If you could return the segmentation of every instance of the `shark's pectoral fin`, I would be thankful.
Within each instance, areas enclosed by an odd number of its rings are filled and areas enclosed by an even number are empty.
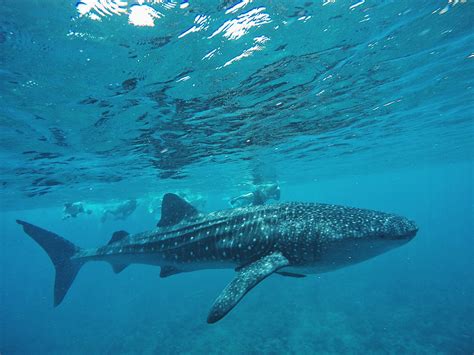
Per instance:
[[[207,320],[208,323],[214,323],[222,318],[242,299],[244,295],[265,278],[277,270],[283,267],[288,266],[289,262],[279,251],[265,256],[250,264],[240,269],[237,275],[226,287],[217,298],[210,310]]]
[[[303,278],[307,276],[303,274],[300,274],[296,273],[281,271],[276,272],[276,273],[282,276],[291,277],[299,278]]]
[[[166,266],[162,266],[160,272],[160,277],[163,278],[176,274],[181,273],[182,271],[173,266],[168,266],[164,265]]]

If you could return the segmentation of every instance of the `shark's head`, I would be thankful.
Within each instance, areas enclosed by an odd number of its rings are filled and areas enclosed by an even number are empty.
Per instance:
[[[345,265],[363,261],[402,245],[413,239],[419,229],[414,222],[401,216],[368,210],[335,206],[330,205],[318,208],[316,212],[318,218],[312,218],[313,222],[319,220],[316,224],[315,238],[316,246],[316,262],[322,262],[327,265],[329,269],[341,267]]]

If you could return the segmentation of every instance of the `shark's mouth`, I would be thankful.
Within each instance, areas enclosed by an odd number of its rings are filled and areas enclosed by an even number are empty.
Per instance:
[[[416,235],[418,231],[418,228],[415,229],[410,231],[403,236],[404,238],[413,239]]]
[[[408,232],[402,234],[394,235],[387,237],[387,239],[394,240],[406,241],[407,242],[413,239],[416,235],[418,231],[418,229],[412,229],[414,230],[406,231]]]

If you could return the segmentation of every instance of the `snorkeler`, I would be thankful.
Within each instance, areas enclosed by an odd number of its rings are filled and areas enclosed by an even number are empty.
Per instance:
[[[245,194],[241,195],[230,200],[230,206],[234,207],[253,206],[262,205],[271,199],[279,201],[280,197],[280,186],[276,183],[269,184],[263,184],[258,186],[255,191]]]
[[[101,222],[105,222],[111,215],[115,220],[123,220],[130,216],[135,210],[138,204],[136,200],[129,200],[122,203],[119,205],[114,209],[105,210],[101,218]]]
[[[73,203],[67,203],[64,205],[63,214],[64,214],[62,219],[64,220],[70,218],[75,218],[80,214],[84,213],[89,214],[93,213],[92,212],[91,210],[85,210],[83,204],[80,202],[77,202]]]

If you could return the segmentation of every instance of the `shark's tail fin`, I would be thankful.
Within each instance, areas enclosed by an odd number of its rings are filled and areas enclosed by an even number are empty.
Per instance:
[[[48,231],[36,226],[17,219],[17,223],[23,226],[24,231],[42,247],[49,256],[53,263],[56,271],[54,294],[54,306],[57,306],[61,303],[70,287],[83,263],[83,262],[76,260],[70,258],[81,249],[80,248],[63,238],[54,233]]]

